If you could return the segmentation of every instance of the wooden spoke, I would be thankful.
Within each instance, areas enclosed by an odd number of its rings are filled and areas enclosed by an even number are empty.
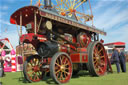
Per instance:
[[[27,72],[32,70],[32,69],[31,65],[30,67],[27,67]]]
[[[93,57],[93,59],[98,59],[95,57],[97,56]],[[94,55],[95,55],[95,54],[94,53]]]
[[[60,61],[60,65],[62,65],[62,59],[60,55],[59,59]]]
[[[30,60],[31,67],[32,66],[34,66],[33,61],[34,60]]]
[[[104,56],[100,56],[101,59],[106,57]]]
[[[60,76],[60,80],[64,80],[62,72],[61,72]]]
[[[68,61],[67,57],[64,62],[64,64],[65,66],[67,61],[68,63]]]
[[[61,70],[60,69],[56,71],[55,74],[59,73]]]
[[[62,66],[57,63],[54,64],[57,65],[58,67]]]
[[[63,59],[64,61],[65,56],[61,56],[61,64],[63,64]]]
[[[68,75],[69,73],[70,72],[63,71],[64,73]]]
[[[36,73],[34,76],[35,76],[35,80],[36,78],[38,81],[39,77]]]
[[[56,63],[59,64],[59,59],[58,60],[57,58]]]
[[[34,73],[34,71],[28,73],[29,75],[33,75]]]
[[[103,51],[103,48],[101,48],[98,52],[98,54],[102,52],[100,51]]]

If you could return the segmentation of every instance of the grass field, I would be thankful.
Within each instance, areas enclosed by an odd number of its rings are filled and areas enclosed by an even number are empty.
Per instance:
[[[118,74],[117,74],[115,65],[112,66],[114,73],[110,74],[112,73],[110,73],[104,76],[100,77],[93,77],[88,74],[88,72],[84,71],[80,71],[77,76],[71,78],[71,80],[67,83],[63,85],[128,85],[128,62],[127,64],[127,71],[126,73],[122,73],[122,72]],[[2,81],[2,85],[53,85],[55,84],[53,80],[51,78],[47,77],[45,77],[45,79],[39,82],[34,83],[30,83],[26,82],[24,78],[22,77],[21,72],[14,72],[16,73],[7,72],[5,77],[1,78],[0,77],[0,81]]]

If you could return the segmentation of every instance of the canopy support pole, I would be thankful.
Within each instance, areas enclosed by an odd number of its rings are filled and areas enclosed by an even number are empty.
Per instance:
[[[20,13],[20,37],[22,34],[22,13]]]
[[[37,33],[36,27],[37,23],[36,11],[34,13],[34,30],[35,36]]]

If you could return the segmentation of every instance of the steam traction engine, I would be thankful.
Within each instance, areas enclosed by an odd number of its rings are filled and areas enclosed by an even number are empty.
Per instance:
[[[24,63],[23,70],[24,75],[26,79],[30,82],[35,82],[40,81],[45,73],[49,71],[52,78],[55,82],[59,84],[68,82],[73,74],[74,74],[78,73],[80,69],[87,70],[88,70],[91,75],[94,76],[100,76],[104,75],[106,71],[107,61],[106,55],[104,47],[100,41],[99,43],[99,34],[106,35],[106,33],[98,29],[93,26],[89,26],[85,24],[88,20],[89,21],[93,19],[92,13],[91,15],[87,15],[83,13],[81,13],[81,10],[77,11],[77,7],[82,7],[81,4],[85,4],[89,1],[85,0],[55,0],[57,1],[57,5],[51,5],[51,0],[44,0],[44,5],[42,6],[39,0],[37,6],[31,6],[33,5],[23,7],[19,9],[11,15],[10,22],[13,24],[20,25],[20,44],[28,43],[33,45],[37,53],[29,56]],[[22,34],[22,26],[26,27],[27,34]]]

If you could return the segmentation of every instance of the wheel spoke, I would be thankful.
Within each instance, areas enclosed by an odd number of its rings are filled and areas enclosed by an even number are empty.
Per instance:
[[[61,77],[60,81],[61,79],[64,80],[62,72],[61,71],[60,79]]]
[[[99,49],[95,48],[94,53],[97,57],[99,54],[98,55],[98,50]]]
[[[102,50],[103,52],[103,48],[101,48],[98,52],[99,55],[101,52]]]
[[[33,64],[36,65],[36,58],[33,59]]]
[[[59,59],[57,59],[56,62],[57,63],[59,64]]]
[[[98,62],[97,59],[94,61],[94,64]]]
[[[96,56],[92,58],[95,60],[97,60]]]
[[[104,62],[100,62],[100,66],[103,66],[101,67],[105,66],[105,63]]]
[[[69,64],[69,62],[68,62],[64,64],[64,66],[68,66]]]
[[[38,70],[37,74],[38,73],[40,77],[41,75],[41,74]]]
[[[30,72],[29,71],[28,75],[33,75],[34,73],[34,71]]]
[[[100,56],[101,59],[105,57],[104,56]]]
[[[30,60],[30,61],[31,66],[35,66],[33,64],[33,60]]]
[[[66,58],[64,64],[65,65],[69,64],[67,62],[67,64],[65,63],[69,60]]]
[[[70,72],[63,71],[64,73],[68,75],[69,73]]]
[[[63,59],[64,61],[65,56],[61,56],[62,58],[61,57],[62,61],[61,59],[61,64],[63,64]]]
[[[65,67],[65,70],[69,69],[69,67]]]
[[[31,71],[32,69],[32,67],[27,67],[27,72]]]
[[[40,79],[39,78],[35,72],[34,79],[36,80]]]
[[[58,67],[62,66],[57,63],[54,64],[57,65]]]
[[[62,65],[61,60],[61,56],[59,57],[60,63],[60,65]]]
[[[54,73],[56,74],[61,71],[60,68],[59,70]]]
[[[103,70],[99,65],[98,67],[99,73],[100,71],[103,72]]]

